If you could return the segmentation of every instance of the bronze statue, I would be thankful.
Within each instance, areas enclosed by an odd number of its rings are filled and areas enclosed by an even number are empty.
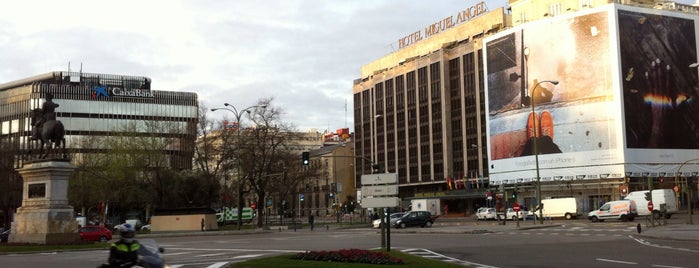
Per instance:
[[[48,157],[51,150],[54,146],[57,148],[61,145],[63,158],[67,158],[65,146],[65,131],[62,122],[56,119],[55,108],[60,106],[53,102],[53,95],[50,93],[46,93],[46,100],[40,109],[36,109],[32,110],[32,119],[34,123],[32,131],[32,140],[37,140],[41,141],[39,158],[44,159]]]

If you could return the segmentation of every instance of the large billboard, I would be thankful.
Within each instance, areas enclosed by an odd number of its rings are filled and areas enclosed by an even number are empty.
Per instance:
[[[542,180],[568,180],[624,177],[627,173],[663,169],[667,172],[692,157],[699,158],[699,124],[696,99],[697,93],[697,70],[688,68],[696,59],[695,23],[693,19],[672,17],[653,10],[612,5],[587,10],[529,23],[501,32],[484,40],[488,121],[489,168],[491,183],[519,179],[526,181],[535,180],[538,171]],[[643,10],[656,15],[642,14]],[[665,157],[665,162],[657,159]]]
[[[675,12],[657,12],[650,14],[641,12],[637,9],[619,9],[618,14],[621,71],[623,76],[622,84],[625,131],[627,172],[631,172],[633,176],[646,176],[655,177],[682,172],[699,171],[692,164],[679,170],[681,164],[687,162],[699,162],[699,113],[697,68],[689,66],[697,62],[696,16]]]

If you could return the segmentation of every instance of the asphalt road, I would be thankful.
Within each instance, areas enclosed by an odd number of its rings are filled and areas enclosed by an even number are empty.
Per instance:
[[[478,267],[696,267],[696,257],[699,253],[699,242],[650,239],[642,239],[635,236],[636,230],[627,223],[609,222],[592,224],[582,221],[565,221],[559,226],[544,229],[522,230],[510,230],[475,234],[422,232],[426,229],[393,230],[391,237],[392,250],[398,250]],[[376,248],[380,246],[380,236],[377,230],[368,228],[333,230],[317,229],[312,232],[307,230],[227,235],[198,235],[156,238],[157,242],[166,249],[164,256],[168,264],[173,267],[220,267],[229,263],[278,254],[309,250],[328,250],[346,248]],[[104,250],[57,252],[0,255],[0,267],[95,267],[106,260],[108,252]],[[437,225],[431,228],[435,230],[449,227]]]

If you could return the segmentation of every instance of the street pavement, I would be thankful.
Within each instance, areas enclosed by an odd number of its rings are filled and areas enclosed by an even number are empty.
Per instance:
[[[621,223],[618,221],[609,220],[603,223],[592,223],[585,219],[570,220],[558,219],[553,220],[547,219],[541,224],[532,220],[520,221],[518,227],[515,221],[507,221],[503,226],[502,221],[475,221],[473,217],[452,216],[448,217],[439,217],[431,228],[409,228],[401,229],[391,228],[391,233],[453,233],[474,234],[508,232],[512,231],[553,228],[561,228],[584,225],[591,228],[609,223]],[[693,223],[689,224],[689,215],[685,211],[672,216],[665,225],[658,225],[652,226],[646,217],[638,217],[632,222],[625,222],[630,226],[640,226],[640,232],[634,235],[639,237],[685,241],[699,241],[699,216],[695,214],[691,215]],[[153,233],[149,234],[140,234],[139,237],[187,236],[192,235],[214,235],[271,232],[311,232],[307,224],[296,229],[290,226],[272,227],[265,229],[248,229],[237,231],[178,232]],[[321,223],[316,225],[314,231],[319,232],[340,229],[362,229],[371,228],[370,223],[362,224],[349,224],[339,225],[335,223],[327,224]]]
[[[473,234],[482,233],[509,232],[507,231],[566,227],[566,226],[574,224],[586,223],[586,219],[581,219],[569,221],[561,219],[559,220],[545,220],[543,224],[532,220],[520,221],[518,227],[516,222],[507,220],[504,226],[501,221],[476,221],[471,217],[439,217],[431,228],[421,228],[391,229],[392,232],[410,232],[443,233],[469,233]],[[637,217],[631,224],[636,223],[637,227],[640,226],[640,232],[635,236],[650,238],[685,241],[699,241],[699,217],[696,213],[692,215],[688,215],[687,212],[676,214],[664,225],[656,224],[653,226],[643,217]],[[603,224],[605,223],[590,223],[591,226]],[[689,216],[692,216],[692,224],[689,224]]]

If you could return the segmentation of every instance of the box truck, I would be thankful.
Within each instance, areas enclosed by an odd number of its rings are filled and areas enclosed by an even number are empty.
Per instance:
[[[577,203],[575,197],[569,197],[565,198],[560,198],[548,199],[542,200],[543,207],[542,211],[543,217],[548,218],[552,218],[563,217],[568,220],[575,218],[581,215],[577,208]]]
[[[658,216],[663,209],[665,212],[665,218],[669,218],[678,211],[675,193],[672,189],[655,189],[650,191],[653,205],[653,210]],[[650,190],[644,190],[642,191],[637,191],[631,192],[623,199],[628,200],[632,200],[636,203],[637,209],[638,216],[646,216],[651,214],[651,212],[648,208],[648,204],[647,195]]]
[[[440,199],[414,199],[410,201],[410,210],[413,211],[429,211],[432,215],[436,217],[441,215],[441,206]]]

